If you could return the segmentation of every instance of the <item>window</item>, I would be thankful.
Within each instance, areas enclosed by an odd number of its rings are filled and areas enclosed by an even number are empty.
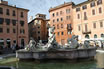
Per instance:
[[[95,5],[95,2],[94,1],[89,5],[92,7],[96,6]]]
[[[60,11],[60,15],[62,15],[62,11]]]
[[[0,28],[0,33],[3,33],[3,28]]]
[[[0,18],[0,24],[3,24],[4,20],[4,18]]]
[[[59,37],[60,33],[60,32],[58,32],[57,34]]]
[[[95,10],[93,8],[92,13],[92,15],[95,15]]]
[[[63,18],[61,18],[61,21],[63,21]]]
[[[6,15],[10,15],[9,9],[6,10]]]
[[[70,13],[70,9],[66,9],[66,13]]]
[[[38,40],[40,40],[40,36],[38,36]]]
[[[70,18],[70,16],[66,16],[66,20],[69,20]]]
[[[23,34],[25,33],[25,30],[24,29],[20,29],[20,33]]]
[[[87,14],[88,13],[84,12],[84,20],[87,20]]]
[[[80,8],[76,8],[76,12],[80,11]]]
[[[15,11],[14,9],[13,12],[13,16],[16,16]]]
[[[58,16],[58,12],[57,11],[56,16]]]
[[[97,6],[98,5],[102,4],[102,0],[98,0],[97,2]]]
[[[97,38],[97,35],[95,33],[94,38]]]
[[[16,33],[16,29],[13,29],[13,33]]]
[[[38,29],[40,29],[40,26],[38,26]]]
[[[85,5],[83,6],[82,7],[83,10],[87,9],[87,5]]]
[[[0,14],[3,14],[3,8],[0,7]]]
[[[64,35],[64,32],[61,32],[61,35]]]
[[[12,20],[13,27],[14,26],[16,26],[16,20]]]
[[[7,25],[10,25],[10,19],[5,19]]]
[[[55,21],[56,20],[53,20],[53,24]]]
[[[55,15],[53,12],[52,16],[54,17]]]
[[[103,27],[103,23],[104,22],[100,21],[100,27]]]
[[[96,28],[96,23],[93,23],[93,28]]]
[[[59,22],[59,19],[57,17],[57,22]]]
[[[21,14],[22,19],[24,16],[22,11]]]
[[[61,24],[61,28],[63,28],[63,24]]]
[[[38,34],[40,34],[40,31],[38,31]]]
[[[7,29],[7,33],[10,33],[10,29],[8,27]]]
[[[101,38],[104,38],[104,34],[101,34]]]
[[[85,32],[89,31],[88,30],[88,27],[86,23],[85,25]]]
[[[79,24],[78,29],[79,32],[81,29]]]
[[[20,25],[23,26],[24,26],[24,21],[20,21]]]
[[[100,6],[99,11],[99,13],[102,13],[102,8]]]
[[[59,29],[59,25],[57,25],[57,29]]]
[[[77,18],[80,19],[80,14],[77,14]]]

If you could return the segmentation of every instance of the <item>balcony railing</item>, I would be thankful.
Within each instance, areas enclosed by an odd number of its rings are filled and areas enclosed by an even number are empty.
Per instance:
[[[91,34],[91,30],[87,31],[82,31],[83,34]]]

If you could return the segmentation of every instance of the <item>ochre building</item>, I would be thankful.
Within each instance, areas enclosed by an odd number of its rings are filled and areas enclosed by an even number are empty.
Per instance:
[[[54,32],[56,37],[56,41],[61,45],[65,45],[67,43],[67,39],[71,37],[73,34],[73,9],[72,8],[74,4],[73,2],[67,2],[69,3],[65,3],[63,4],[49,9],[50,17],[50,23],[51,27],[54,26],[55,28]]]
[[[16,44],[19,46],[24,46],[28,44],[28,28],[27,17],[28,15],[27,14],[29,10],[23,8],[19,8],[15,6],[8,5],[8,2],[6,1],[0,0],[0,46],[6,47],[10,48],[12,44],[13,46],[14,42]]]

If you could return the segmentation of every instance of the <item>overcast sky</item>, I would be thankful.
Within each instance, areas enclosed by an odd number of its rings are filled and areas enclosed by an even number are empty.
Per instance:
[[[8,1],[10,5],[16,5],[17,7],[29,9],[30,10],[28,14],[29,15],[28,18],[31,16],[33,16],[33,17],[38,13],[42,13],[47,15],[47,18],[49,18],[49,12],[48,11],[50,7],[54,7],[58,5],[63,4],[65,2],[70,2],[71,0],[6,0],[4,1]],[[82,2],[87,0],[72,0],[75,4],[81,3]]]

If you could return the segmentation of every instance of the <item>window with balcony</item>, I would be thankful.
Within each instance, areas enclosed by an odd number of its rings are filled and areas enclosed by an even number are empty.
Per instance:
[[[6,15],[10,15],[10,13],[9,9],[6,9]]]
[[[99,13],[102,13],[102,8],[100,6],[99,11]]]
[[[21,12],[21,16],[23,19],[24,15],[23,12]]]
[[[13,10],[13,14],[11,15],[16,16],[15,10]]]
[[[88,27],[86,23],[85,26],[85,32],[88,32]]]
[[[98,5],[102,4],[102,0],[98,0],[97,2],[97,6]]]
[[[3,8],[0,7],[0,14],[3,14]]]
[[[93,2],[95,1],[91,2],[90,7],[94,7],[95,6],[95,2]]]
[[[83,6],[82,7],[83,10],[87,9],[87,5],[85,5]]]
[[[6,23],[6,25],[10,25],[10,19],[5,19]]]
[[[0,33],[3,33],[3,28],[0,28]]]
[[[79,6],[77,9],[76,7],[76,12],[80,11],[80,10]]]
[[[103,25],[103,21],[100,21],[100,26],[102,29]]]
[[[0,18],[0,24],[3,24],[4,20],[4,18]]]
[[[96,26],[96,23],[93,23],[93,27],[95,30]]]
[[[24,24],[24,21],[20,21],[20,24],[23,28]]]
[[[92,15],[95,15],[95,10],[93,8],[92,13]]]

